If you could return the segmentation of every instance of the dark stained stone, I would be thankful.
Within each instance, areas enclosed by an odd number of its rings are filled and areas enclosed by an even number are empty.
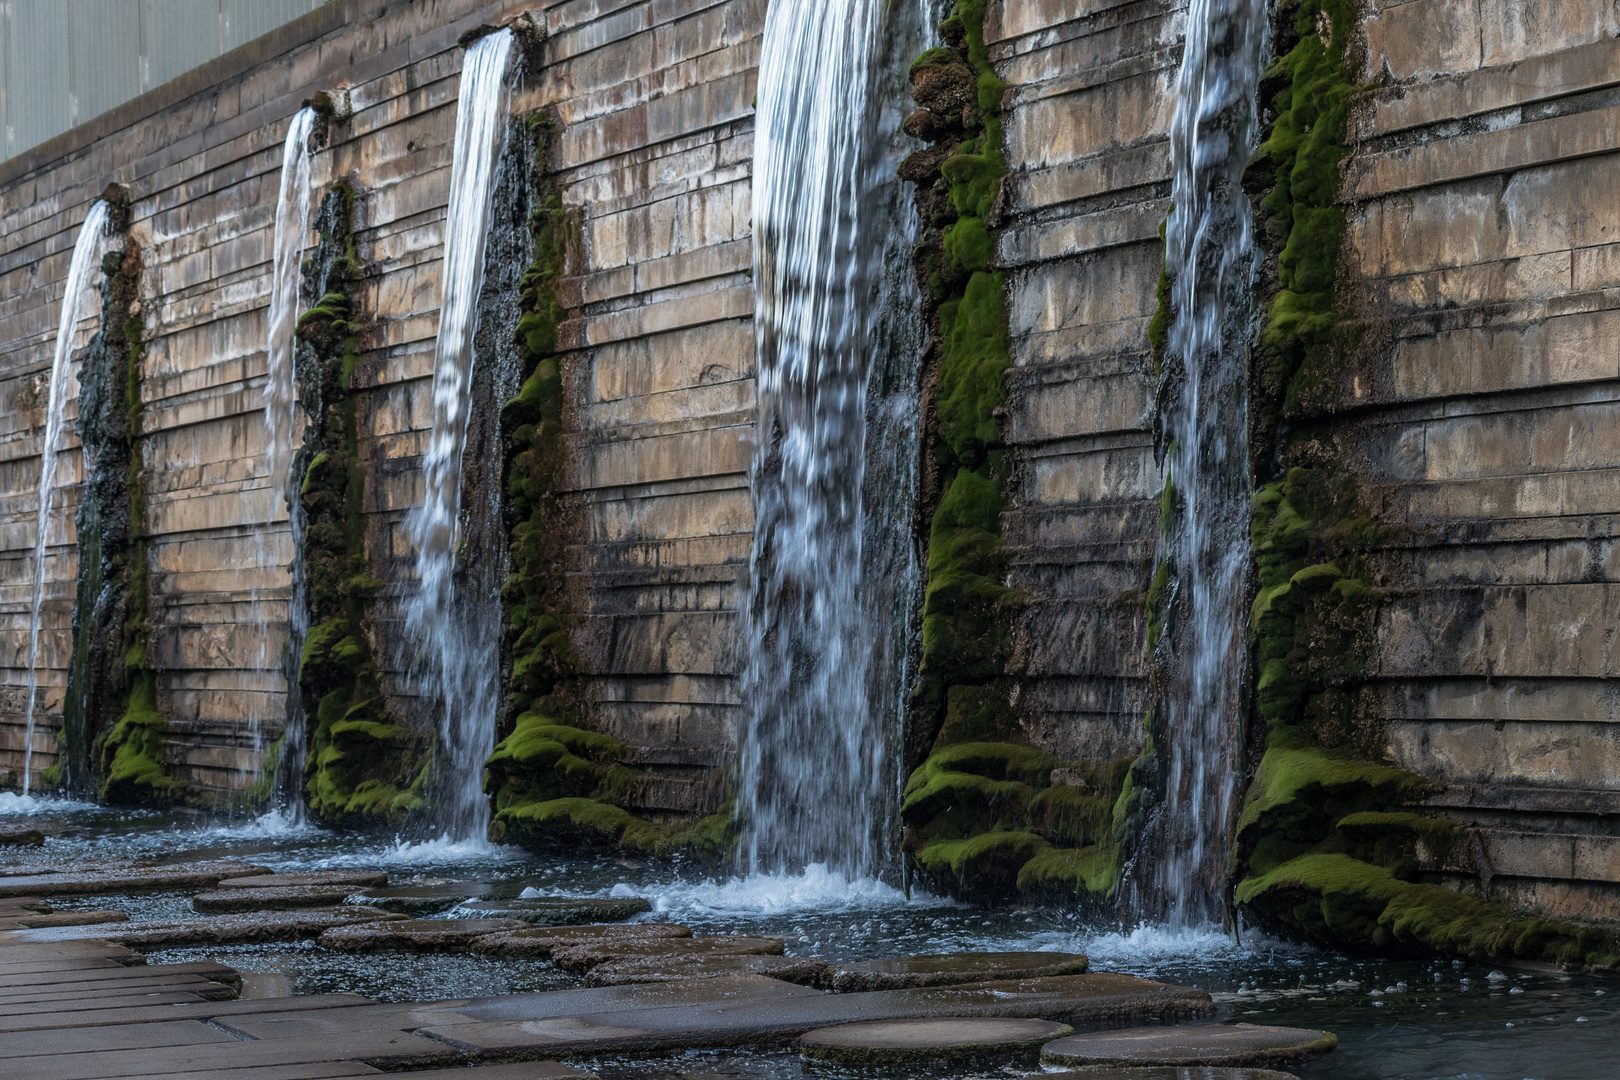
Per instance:
[[[1043,1049],[1040,1060],[1046,1065],[1077,1066],[1188,1065],[1261,1066],[1291,1062],[1332,1050],[1338,1041],[1332,1033],[1304,1029],[1238,1024],[1234,1025],[1198,1025],[1138,1028],[1073,1036],[1053,1042]]]
[[[198,894],[192,900],[192,908],[200,913],[223,914],[319,907],[341,904],[353,891],[352,887],[345,885],[295,885],[279,887],[246,889],[219,889]]]
[[[462,904],[489,887],[474,883],[444,883],[438,884],[369,889],[351,896],[348,902],[371,906],[417,918],[440,913]]]
[[[517,920],[501,919],[422,919],[418,920],[393,920],[349,927],[339,927],[322,934],[319,939],[320,946],[342,951],[392,950],[397,951],[464,951],[477,938],[493,933],[525,929],[528,925]]]
[[[1051,1021],[1013,1018],[940,1017],[934,1018],[867,1021],[813,1030],[799,1038],[800,1053],[809,1060],[849,1065],[894,1065],[912,1063],[964,1063],[1009,1064],[1034,1060],[1043,1044],[1073,1033],[1068,1025]]]
[[[678,953],[664,958],[645,958],[605,962],[591,968],[584,979],[586,986],[608,986],[744,975],[761,975],[805,986],[824,987],[830,982],[830,969],[826,962],[816,958],[769,955],[708,955],[690,956]]]
[[[267,873],[229,878],[219,882],[217,889],[255,889],[324,886],[350,886],[352,890],[382,886],[387,884],[387,873],[348,870],[286,873]]]
[[[848,992],[966,984],[986,981],[1080,974],[1087,970],[1088,958],[1079,954],[1051,952],[1003,952],[950,954],[901,957],[837,965],[832,975],[832,988],[838,992]]]
[[[494,956],[550,959],[555,949],[609,942],[654,940],[676,938],[691,938],[691,931],[687,927],[661,923],[640,923],[554,927],[534,927],[477,938],[470,947],[470,951]]]
[[[668,962],[676,959],[694,959],[726,955],[782,955],[784,948],[784,939],[740,936],[697,936],[665,939],[603,937],[594,941],[553,949],[551,961],[564,970],[580,975],[604,963],[630,961]]]
[[[39,846],[44,844],[45,834],[40,829],[22,826],[0,826],[0,846]]]

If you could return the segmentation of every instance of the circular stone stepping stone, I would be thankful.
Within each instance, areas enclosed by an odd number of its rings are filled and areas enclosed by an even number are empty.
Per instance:
[[[550,959],[555,949],[598,943],[604,941],[655,940],[693,937],[690,929],[674,924],[643,923],[552,927],[531,927],[511,932],[493,934],[475,939],[469,951],[492,956]]]
[[[635,960],[657,962],[674,962],[677,958],[688,961],[722,955],[782,955],[785,943],[781,938],[733,936],[695,936],[675,939],[623,938],[604,937],[588,943],[555,948],[551,956],[552,963],[565,970],[579,975],[603,963]]]
[[[1033,1060],[1042,1045],[1072,1033],[1073,1028],[1053,1021],[1003,1018],[941,1017],[935,1018],[858,1022],[810,1031],[798,1040],[802,1055],[808,1060],[848,1065],[892,1065],[914,1063],[966,1063],[979,1062],[1010,1063]]]
[[[1079,1035],[1055,1041],[1042,1049],[1041,1064],[1085,1067],[1147,1065],[1178,1066],[1204,1065],[1260,1066],[1293,1061],[1332,1050],[1338,1042],[1334,1034],[1315,1030],[1239,1024],[1137,1028]]]
[[[1294,1074],[1267,1069],[1255,1068],[1208,1066],[1183,1066],[1179,1067],[1134,1067],[1091,1069],[1042,1073],[1038,1080],[1059,1080],[1064,1077],[1070,1080],[1300,1080]]]
[[[833,973],[832,987],[837,993],[954,985],[991,981],[1071,975],[1087,972],[1088,960],[1085,955],[1053,952],[999,952],[909,956],[853,963],[839,964]]]
[[[830,979],[828,963],[817,958],[768,955],[725,955],[698,957],[676,955],[662,960],[637,959],[602,963],[590,969],[584,980],[586,986],[596,987],[712,978],[741,975],[761,975],[804,986],[824,987]]]
[[[287,910],[341,904],[354,892],[353,888],[347,885],[307,885],[261,888],[218,889],[193,896],[192,908],[199,913],[218,914],[230,914],[254,911]]]
[[[336,928],[323,933],[317,941],[320,946],[341,951],[364,951],[383,950],[406,951],[450,951],[465,950],[477,938],[495,932],[523,929],[527,925],[517,920],[489,919],[423,919],[365,923],[358,926]]]
[[[476,912],[482,916],[497,916],[520,919],[538,926],[567,926],[619,922],[653,910],[651,902],[639,897],[593,898],[559,897],[528,897],[502,901],[473,901],[460,905],[463,909]]]
[[[215,888],[220,890],[229,889],[254,889],[302,886],[339,885],[352,886],[357,888],[381,886],[387,883],[387,873],[360,871],[310,871],[283,874],[263,873],[248,876],[230,877],[219,881]]]

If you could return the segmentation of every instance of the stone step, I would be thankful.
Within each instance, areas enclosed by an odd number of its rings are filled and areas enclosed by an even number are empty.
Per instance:
[[[1332,1033],[1306,1029],[1243,1024],[1143,1028],[1077,1035],[1051,1042],[1041,1053],[1042,1065],[1094,1067],[1144,1065],[1177,1066],[1230,1066],[1259,1067],[1297,1061],[1333,1050],[1338,1038]]]
[[[859,1022],[809,1031],[798,1042],[802,1057],[809,1061],[851,1066],[906,1065],[910,1064],[1005,1065],[1035,1060],[1043,1044],[1073,1033],[1071,1026],[1051,1021],[1012,1018],[948,1017]]]

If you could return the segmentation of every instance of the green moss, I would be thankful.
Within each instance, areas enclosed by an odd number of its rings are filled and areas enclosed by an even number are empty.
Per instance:
[[[1019,870],[1016,883],[1021,892],[1033,894],[1044,893],[1101,897],[1111,896],[1118,884],[1119,864],[1111,847],[1094,845],[1076,849],[1048,849],[1032,856]]]
[[[1049,842],[1036,834],[1025,831],[991,830],[960,839],[938,839],[925,844],[915,854],[916,866],[934,882],[947,884],[953,892],[963,895],[992,896],[1007,891],[1009,885],[1015,885],[1021,869],[1033,859],[1051,849]]]
[[[1507,914],[1500,906],[1437,885],[1401,880],[1389,871],[1343,854],[1319,853],[1301,856],[1238,885],[1237,902],[1266,925],[1283,929],[1326,946],[1398,954],[1446,954],[1481,959],[1516,959],[1574,965],[1612,966],[1617,944],[1608,931]]]
[[[371,641],[371,604],[386,583],[373,575],[364,535],[365,470],[360,457],[358,416],[353,378],[360,359],[358,336],[364,327],[355,315],[353,299],[363,276],[353,236],[353,190],[340,181],[323,200],[314,225],[320,241],[304,268],[304,291],[321,297],[297,322],[299,398],[308,418],[304,444],[294,463],[304,527],[302,551],[308,628],[299,660],[297,684],[309,725],[304,781],[307,806],[322,823],[359,827],[394,827],[422,808],[432,757],[426,738],[398,722],[387,706]]]
[[[189,786],[171,777],[165,750],[169,734],[167,720],[158,708],[154,672],[141,669],[133,679],[124,713],[99,746],[101,786],[98,795],[106,803],[130,805],[167,805],[186,800],[191,794]]]

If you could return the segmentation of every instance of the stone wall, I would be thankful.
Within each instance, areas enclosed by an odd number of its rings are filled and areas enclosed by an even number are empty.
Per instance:
[[[1333,421],[1384,521],[1402,527],[1403,543],[1380,564],[1387,589],[1370,672],[1383,702],[1390,761],[1443,783],[1436,805],[1480,830],[1487,872],[1461,885],[1562,915],[1620,917],[1610,812],[1620,807],[1620,702],[1608,684],[1616,612],[1620,366],[1612,308],[1620,267],[1613,231],[1620,15],[1600,0],[1528,5],[1501,0],[1387,0],[1366,5],[1360,77],[1371,87],[1357,112],[1342,196],[1352,211],[1345,284],[1371,343]],[[411,583],[402,515],[418,496],[462,31],[536,4],[341,0],[216,63],[185,88],[165,87],[0,169],[0,770],[20,768],[31,551],[45,380],[69,249],[88,203],[110,179],[128,183],[147,260],[144,401],[155,598],[154,656],[186,777],[225,793],[256,767],[252,718],[272,736],[281,716],[279,661],[291,544],[267,486],[260,405],[273,200],[286,121],[311,92],[347,85],[355,112],[313,162],[318,187],[345,176],[357,186],[371,336],[360,375],[370,552],[390,586],[380,608],[397,705],[414,716],[396,605]],[[550,38],[514,109],[552,108],[561,128],[552,163],[578,236],[565,290],[570,472],[585,508],[586,534],[571,562],[593,723],[633,745],[638,811],[680,817],[710,808],[704,775],[736,749],[739,606],[753,523],[747,485],[754,401],[749,187],[753,89],[765,0],[544,4]],[[1185,5],[1171,0],[1028,0],[991,4],[986,36],[1008,92],[1008,186],[1002,207],[1014,352],[1005,422],[1017,459],[1006,535],[1015,585],[1030,597],[1017,629],[1018,711],[1031,738],[1065,758],[1120,759],[1141,750],[1147,673],[1143,591],[1152,572],[1161,478],[1153,457],[1154,379],[1147,343],[1169,193],[1168,141]],[[50,764],[69,645],[77,444],[69,433],[52,520],[36,768]]]

